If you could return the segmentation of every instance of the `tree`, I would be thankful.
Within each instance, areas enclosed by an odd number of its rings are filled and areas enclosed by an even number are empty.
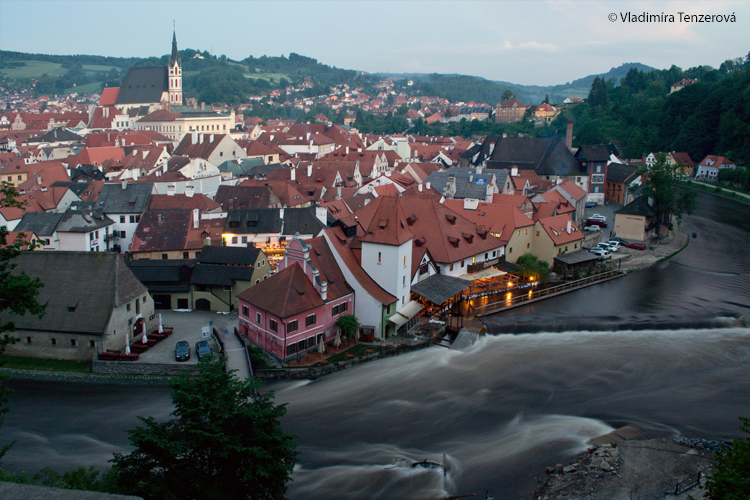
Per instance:
[[[171,420],[161,423],[150,417],[138,417],[146,425],[127,432],[134,451],[128,455],[114,454],[112,472],[121,492],[143,496],[147,499],[279,499],[284,497],[297,457],[295,438],[283,432],[279,420],[286,412],[285,405],[273,404],[273,392],[258,393],[260,382],[255,378],[245,381],[238,380],[233,372],[224,373],[224,362],[210,355],[199,361],[197,376],[185,371],[170,381],[169,386],[173,389],[172,400],[175,407]]]
[[[511,89],[506,89],[503,93],[501,97],[501,100],[514,99],[516,98],[515,95]]]
[[[546,94],[544,99],[543,104],[548,104],[550,103],[548,94]]]
[[[697,194],[694,190],[684,189],[678,192],[679,164],[671,165],[667,163],[665,154],[661,153],[656,155],[656,163],[652,166],[647,165],[639,169],[637,174],[641,176],[642,182],[641,186],[633,186],[633,191],[640,191],[642,196],[654,199],[653,208],[656,212],[657,228],[657,234],[659,234],[659,226],[673,215],[680,221],[683,213],[691,214],[695,207]]]
[[[8,234],[6,226],[0,226],[0,315],[9,312],[18,315],[23,315],[28,312],[41,318],[44,313],[43,306],[38,303],[36,299],[43,284],[37,277],[33,279],[25,273],[13,274],[12,270],[17,266],[11,261],[20,254],[21,250],[26,244],[22,232],[19,236],[18,240],[9,244],[7,240]],[[24,209],[23,204],[17,200],[18,194],[13,185],[3,181],[0,185],[0,208],[9,207]],[[4,332],[13,332],[15,327],[13,321],[4,322],[0,316],[0,367],[3,363],[3,355],[8,345],[15,343],[20,339],[10,336],[5,337]],[[0,388],[0,428],[10,408],[6,406],[12,391],[6,388]],[[13,445],[14,441],[0,447],[0,461]],[[0,373],[0,384],[8,377]]]
[[[338,328],[340,328],[343,334],[351,337],[355,335],[356,331],[360,325],[358,319],[354,315],[346,314],[348,315],[343,315],[338,318],[335,324]]]
[[[741,500],[750,498],[750,438],[733,440],[731,449],[717,455],[718,464],[713,472],[706,481],[705,489],[710,500]],[[740,427],[745,433],[750,433],[750,419],[740,417]]]
[[[546,281],[549,271],[549,264],[545,261],[530,253],[525,253],[518,258],[516,262],[517,270],[517,274],[525,278],[536,281],[542,282]]]

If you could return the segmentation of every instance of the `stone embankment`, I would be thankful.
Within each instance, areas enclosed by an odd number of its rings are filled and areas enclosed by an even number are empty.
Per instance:
[[[65,372],[57,371],[32,370],[1,368],[0,372],[9,376],[13,379],[28,380],[34,380],[58,382],[69,382],[126,385],[156,385],[165,386],[170,379],[168,376],[115,373],[104,374],[96,373]]]

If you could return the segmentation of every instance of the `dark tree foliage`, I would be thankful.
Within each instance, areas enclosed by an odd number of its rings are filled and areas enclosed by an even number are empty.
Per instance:
[[[750,438],[733,440],[731,449],[717,455],[718,464],[713,472],[706,481],[705,489],[707,493],[707,498],[711,500],[745,500],[750,498]],[[750,419],[740,417],[740,427],[746,433],[750,433]]]
[[[549,273],[549,264],[545,261],[530,253],[525,253],[518,258],[516,262],[517,270],[518,275],[528,279],[541,282],[545,282]]]
[[[297,458],[293,436],[283,433],[279,420],[286,412],[285,405],[273,404],[273,392],[259,393],[260,380],[239,381],[233,373],[224,372],[224,362],[209,355],[198,363],[198,376],[183,372],[170,382],[175,409],[169,422],[158,422],[152,417],[140,419],[145,425],[128,432],[134,451],[127,455],[115,454],[111,471],[121,492],[143,496],[147,499],[283,499]]]

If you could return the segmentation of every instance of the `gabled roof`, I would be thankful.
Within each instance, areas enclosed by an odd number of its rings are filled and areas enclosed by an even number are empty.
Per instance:
[[[236,186],[220,185],[215,196],[215,201],[225,210],[245,208],[250,209],[270,208],[279,200],[272,200],[272,194],[268,187],[262,186],[256,186],[244,185]]]
[[[40,237],[48,236],[52,236],[65,214],[63,213],[43,212],[39,213],[33,212],[27,212],[23,217],[14,230],[17,232],[32,232]]]
[[[193,158],[199,158],[208,159],[213,153],[225,137],[233,142],[231,138],[225,134],[196,134],[195,143],[193,143],[194,137],[192,133],[188,133],[183,136],[181,141],[174,151],[173,155],[187,156]]]
[[[240,293],[236,297],[253,305],[282,319],[323,306],[324,302],[310,280],[300,266],[296,262],[280,272]]]
[[[414,234],[409,230],[407,220],[398,198],[390,197],[378,197],[375,201],[370,204],[375,213],[372,213],[369,224],[365,226],[366,232],[362,239],[363,242],[375,243],[398,246],[414,238]]]
[[[66,142],[75,142],[83,139],[83,137],[62,127],[58,127],[53,129],[46,133],[38,137],[28,139],[24,142],[29,145],[43,143]]]
[[[678,162],[682,163],[685,167],[690,167],[695,165],[695,162],[692,160],[687,152],[672,152],[671,154],[673,159]]]
[[[625,164],[614,163],[610,163],[607,168],[607,180],[616,183],[627,183],[635,177],[638,170],[638,167]]]
[[[581,188],[574,183],[571,179],[567,179],[561,183],[556,186],[557,189],[561,189],[570,195],[574,199],[577,201],[582,199],[587,196],[587,193]]]
[[[575,157],[581,161],[587,161],[608,162],[611,155],[619,156],[619,153],[614,145],[610,144],[601,144],[597,145],[582,145],[575,154]]]
[[[147,294],[147,290],[127,267],[119,255],[107,252],[77,252],[57,251],[53,252],[24,252],[13,261],[17,266],[13,273],[25,272],[32,278],[39,277],[44,284],[37,299],[44,306],[45,314],[41,319],[28,314],[21,316],[6,314],[3,319],[15,322],[16,330],[36,330],[67,333],[105,334],[113,308]]]
[[[542,227],[552,240],[555,246],[580,240],[585,237],[568,215],[558,215],[539,220]],[[569,223],[571,230],[568,234],[567,229]]]
[[[196,194],[191,197],[184,194],[175,194],[173,195],[161,194],[151,196],[151,200],[148,208],[154,210],[181,209],[198,209],[202,212],[211,211],[215,211],[220,208],[220,204],[203,194]]]
[[[96,206],[108,214],[117,214],[142,213],[149,207],[153,185],[149,183],[128,183],[124,180],[123,183],[109,184],[105,184],[100,192],[96,202]]]
[[[166,67],[137,67],[129,69],[123,80],[115,103],[119,105],[126,104],[153,103],[160,103],[163,92],[168,92],[169,87],[168,80],[168,73]]]
[[[614,212],[615,214],[632,215],[637,215],[649,217],[655,216],[656,212],[653,207],[648,204],[648,198],[644,196],[640,196],[627,205],[624,206]]]
[[[504,172],[491,170],[484,173],[479,174],[472,172],[470,168],[453,167],[443,171],[432,172],[424,182],[430,182],[431,188],[440,193],[445,193],[448,185],[449,179],[455,179],[456,191],[453,198],[467,198],[484,199],[487,195],[487,187],[491,184],[493,176],[501,175]],[[497,185],[500,186],[499,180]]]
[[[242,266],[253,266],[261,253],[260,249],[253,247],[205,246],[199,257],[199,262],[203,264],[224,264]]]
[[[120,87],[109,87],[102,90],[101,96],[98,104],[100,107],[109,106],[116,104],[120,89]]]
[[[491,156],[487,161],[487,167],[498,169],[509,169],[516,166],[520,169],[529,170],[535,170],[538,175],[548,175],[565,176],[580,175],[582,171],[578,162],[560,138],[507,137],[496,139],[495,146]],[[489,138],[481,145],[489,147]]]
[[[63,218],[56,228],[58,232],[86,233],[114,224],[114,221],[105,215],[99,213],[81,210],[76,210],[68,209],[64,214]]]
[[[508,240],[516,228],[532,226],[534,222],[523,214],[516,206],[481,202],[477,205],[476,209],[465,209],[463,200],[445,200],[443,204],[452,210],[461,215],[478,226],[486,229],[491,233],[501,235],[502,240]]]

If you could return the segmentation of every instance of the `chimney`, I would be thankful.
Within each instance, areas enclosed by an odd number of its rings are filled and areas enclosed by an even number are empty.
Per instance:
[[[323,281],[320,286],[320,296],[323,301],[327,301],[327,291],[328,285],[327,281]]]
[[[187,185],[185,188],[185,193],[186,197],[191,198],[194,196],[194,190],[195,190],[194,186],[190,185]]]
[[[337,189],[336,200],[340,200],[341,198],[341,186],[338,186]]]
[[[110,140],[110,134],[108,131],[107,136],[107,142],[111,141]]]
[[[319,206],[315,206],[316,216],[321,222],[324,226],[327,226],[327,211],[325,207]]]
[[[418,191],[421,192],[423,191],[423,186],[421,182],[418,186]]]
[[[345,153],[345,155],[348,155],[349,153],[349,148],[350,147],[346,146]]]
[[[42,181],[43,181],[42,177],[39,175],[37,175],[37,181],[38,185],[42,185]]]
[[[569,219],[567,222],[567,229],[566,229],[568,234],[571,234],[571,222]]]
[[[197,100],[194,100],[192,104],[193,104],[193,109],[197,109]]]
[[[209,143],[212,143],[214,139],[214,134],[210,134],[209,139]]]
[[[193,145],[197,144],[198,139],[198,135],[197,132],[192,132],[191,135],[191,142]]]
[[[148,155],[148,151],[146,150],[145,150],[141,153],[143,153],[143,158],[145,159],[147,156]]]
[[[199,137],[199,143],[202,144],[203,144],[204,138],[204,134],[200,134]]]
[[[282,209],[279,209],[279,216],[282,221],[284,220],[284,208],[280,208]]]
[[[307,176],[309,179],[312,175],[312,171],[313,167],[312,164],[309,164],[307,167]]]
[[[427,190],[430,190],[431,186],[431,182],[427,181],[426,183],[425,181],[425,186]]]
[[[507,133],[503,133],[502,137],[505,138],[507,138]]]
[[[170,196],[174,196],[175,194],[175,185],[168,185],[167,188],[167,195]]]
[[[514,177],[518,177],[518,168],[519,167],[515,166],[511,168],[511,176]]]
[[[128,184],[127,180],[123,180],[121,184],[121,188],[124,190],[127,189]]]
[[[200,216],[200,212],[197,208],[193,210],[193,228],[198,230],[199,226]]]
[[[573,122],[572,120],[568,120],[567,125],[566,137],[565,142],[566,146],[569,150],[572,149],[573,129]]]
[[[205,102],[201,102],[201,110],[204,111],[205,111]]]
[[[296,181],[296,168],[291,168],[290,171],[291,181],[297,182]]]

